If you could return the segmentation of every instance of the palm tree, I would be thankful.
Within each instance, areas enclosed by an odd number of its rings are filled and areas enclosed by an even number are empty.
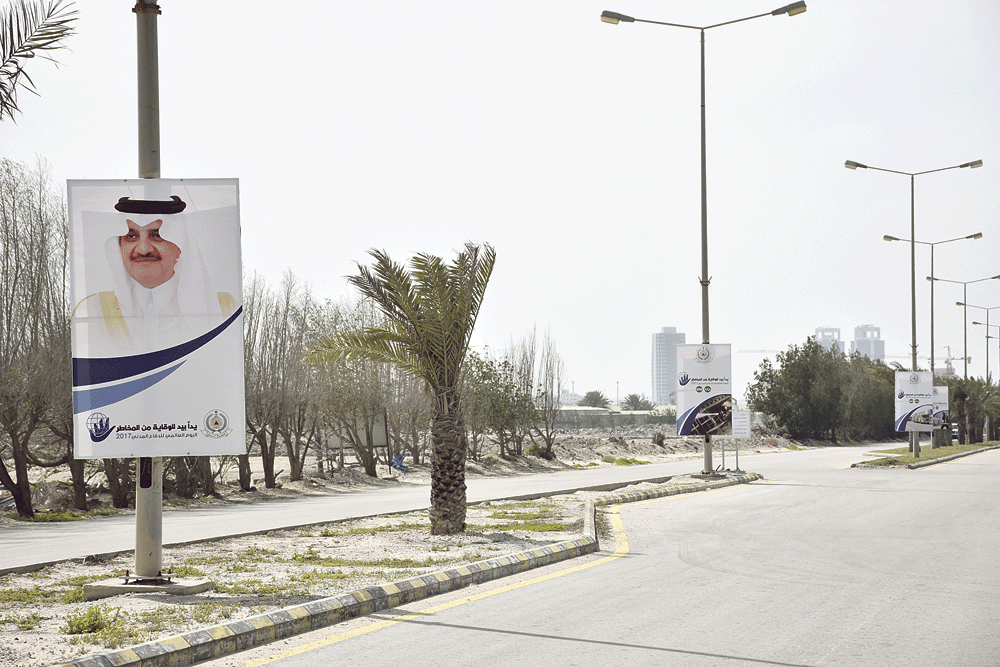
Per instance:
[[[583,398],[578,402],[577,406],[590,407],[606,408],[610,405],[610,401],[600,390],[593,390],[587,392]]]
[[[357,332],[346,332],[322,339],[312,350],[315,359],[361,359],[394,364],[407,373],[423,380],[427,391],[432,397],[431,451],[432,465],[430,521],[432,534],[452,534],[464,531],[466,511],[465,465],[467,450],[467,433],[461,405],[461,373],[472,333],[495,261],[495,251],[490,245],[478,246],[468,242],[452,264],[446,264],[440,257],[419,253],[410,262],[410,270],[392,261],[384,251],[370,251],[375,261],[371,269],[359,265],[360,274],[348,279],[365,297],[371,299],[385,317],[384,324]]]
[[[647,411],[655,409],[655,405],[644,396],[636,393],[633,393],[626,396],[621,403],[622,410],[629,411],[637,410],[640,411]]]
[[[24,65],[29,59],[37,57],[56,62],[54,58],[45,52],[61,48],[63,39],[73,34],[74,30],[71,23],[76,20],[76,10],[68,11],[73,3],[64,6],[64,0],[52,0],[47,3],[41,1],[30,3],[26,0],[17,0],[14,5],[0,9],[0,122],[6,117],[14,121],[14,113],[19,111],[17,104],[17,86],[36,94],[34,84],[30,77],[24,70]]]

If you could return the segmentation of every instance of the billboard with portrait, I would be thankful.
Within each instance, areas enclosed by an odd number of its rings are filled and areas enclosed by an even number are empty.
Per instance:
[[[732,429],[731,345],[727,344],[700,344],[696,345],[677,345],[677,356],[678,381],[677,390],[677,435],[728,435]]]
[[[245,454],[241,263],[238,180],[234,179],[137,179],[133,180],[71,180],[67,182],[70,233],[74,428],[74,455],[78,458]]]
[[[895,430],[899,432],[912,431],[924,432],[933,430],[933,425],[935,406],[933,395],[933,378],[930,372],[912,371],[895,371]]]

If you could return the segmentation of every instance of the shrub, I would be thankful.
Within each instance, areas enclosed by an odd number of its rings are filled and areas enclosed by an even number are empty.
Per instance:
[[[526,455],[552,461],[555,457],[554,454],[544,448],[540,447],[536,444],[532,443],[525,451]]]
[[[102,603],[78,612],[69,614],[66,619],[66,623],[60,631],[64,634],[75,634],[94,633],[124,621],[119,620],[119,610],[112,610]]]

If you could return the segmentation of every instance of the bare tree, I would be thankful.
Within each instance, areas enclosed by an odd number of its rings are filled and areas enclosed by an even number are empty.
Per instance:
[[[523,443],[534,427],[536,417],[533,399],[536,352],[536,333],[534,328],[520,339],[509,344],[504,355],[510,366],[512,374],[515,408],[514,418],[511,429],[511,442],[514,448],[508,453],[519,456],[523,454]]]
[[[376,438],[376,430],[385,428],[391,371],[389,365],[364,359],[326,359],[315,357],[313,362],[323,386],[321,413],[325,431],[332,436],[338,445],[350,448],[368,476],[377,477],[379,454],[376,446],[382,438]],[[347,303],[327,304],[334,312],[328,313],[317,330],[328,336],[334,333],[365,330],[380,320],[371,303],[362,302],[352,305]],[[385,452],[385,463],[389,464],[389,453]]]
[[[29,465],[58,465],[66,461],[65,448],[55,452],[31,449],[42,439],[38,429],[43,426],[51,408],[52,364],[65,342],[65,331],[68,327],[64,275],[59,271],[65,264],[65,208],[61,198],[52,191],[46,169],[40,163],[33,172],[20,164],[4,159],[0,163],[0,429],[4,438],[0,443],[0,483],[12,493],[18,513],[29,518],[34,515],[28,473]]]
[[[319,411],[315,395],[316,378],[311,365],[306,360],[307,346],[312,338],[311,332],[312,320],[316,316],[317,306],[308,287],[300,285],[291,272],[286,272],[282,285],[282,309],[288,321],[284,323],[284,354],[281,360],[281,377],[282,409],[278,426],[289,464],[290,481],[301,480],[304,464],[310,448],[318,440],[319,420]]]
[[[406,451],[410,456],[414,464],[419,464],[426,449],[431,415],[431,404],[430,399],[420,381],[391,366],[387,369],[390,373],[389,378],[387,409],[388,426],[394,451]]]
[[[246,423],[249,438],[247,455],[240,456],[239,473],[241,488],[248,491],[251,486],[251,470],[249,456],[253,444],[259,446],[265,475],[265,484],[270,488],[274,488],[274,449],[268,433],[277,438],[277,428],[267,429],[277,421],[280,409],[279,399],[273,389],[274,360],[271,354],[275,341],[274,320],[273,314],[277,309],[276,300],[267,288],[263,278],[255,275],[244,288],[244,360]]]
[[[541,355],[538,363],[535,402],[537,422],[532,432],[533,444],[536,436],[541,441],[543,458],[552,459],[556,432],[555,425],[560,412],[564,373],[564,365],[549,331],[545,333],[542,343]]]

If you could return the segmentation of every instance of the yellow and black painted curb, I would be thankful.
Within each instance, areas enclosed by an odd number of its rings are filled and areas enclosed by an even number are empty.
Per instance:
[[[663,487],[609,495],[597,499],[593,502],[598,506],[636,502],[664,497],[711,490],[760,480],[764,477],[758,473],[746,473],[738,475],[728,475],[721,479],[683,484],[673,484]]]
[[[218,658],[289,637],[476,584],[494,580],[598,551],[595,518],[595,507],[709,490],[762,479],[762,475],[751,473],[722,479],[605,496],[585,502],[583,535],[577,538],[515,554],[494,558],[447,570],[356,591],[148,642],[109,653],[89,656],[53,667],[180,667]]]

